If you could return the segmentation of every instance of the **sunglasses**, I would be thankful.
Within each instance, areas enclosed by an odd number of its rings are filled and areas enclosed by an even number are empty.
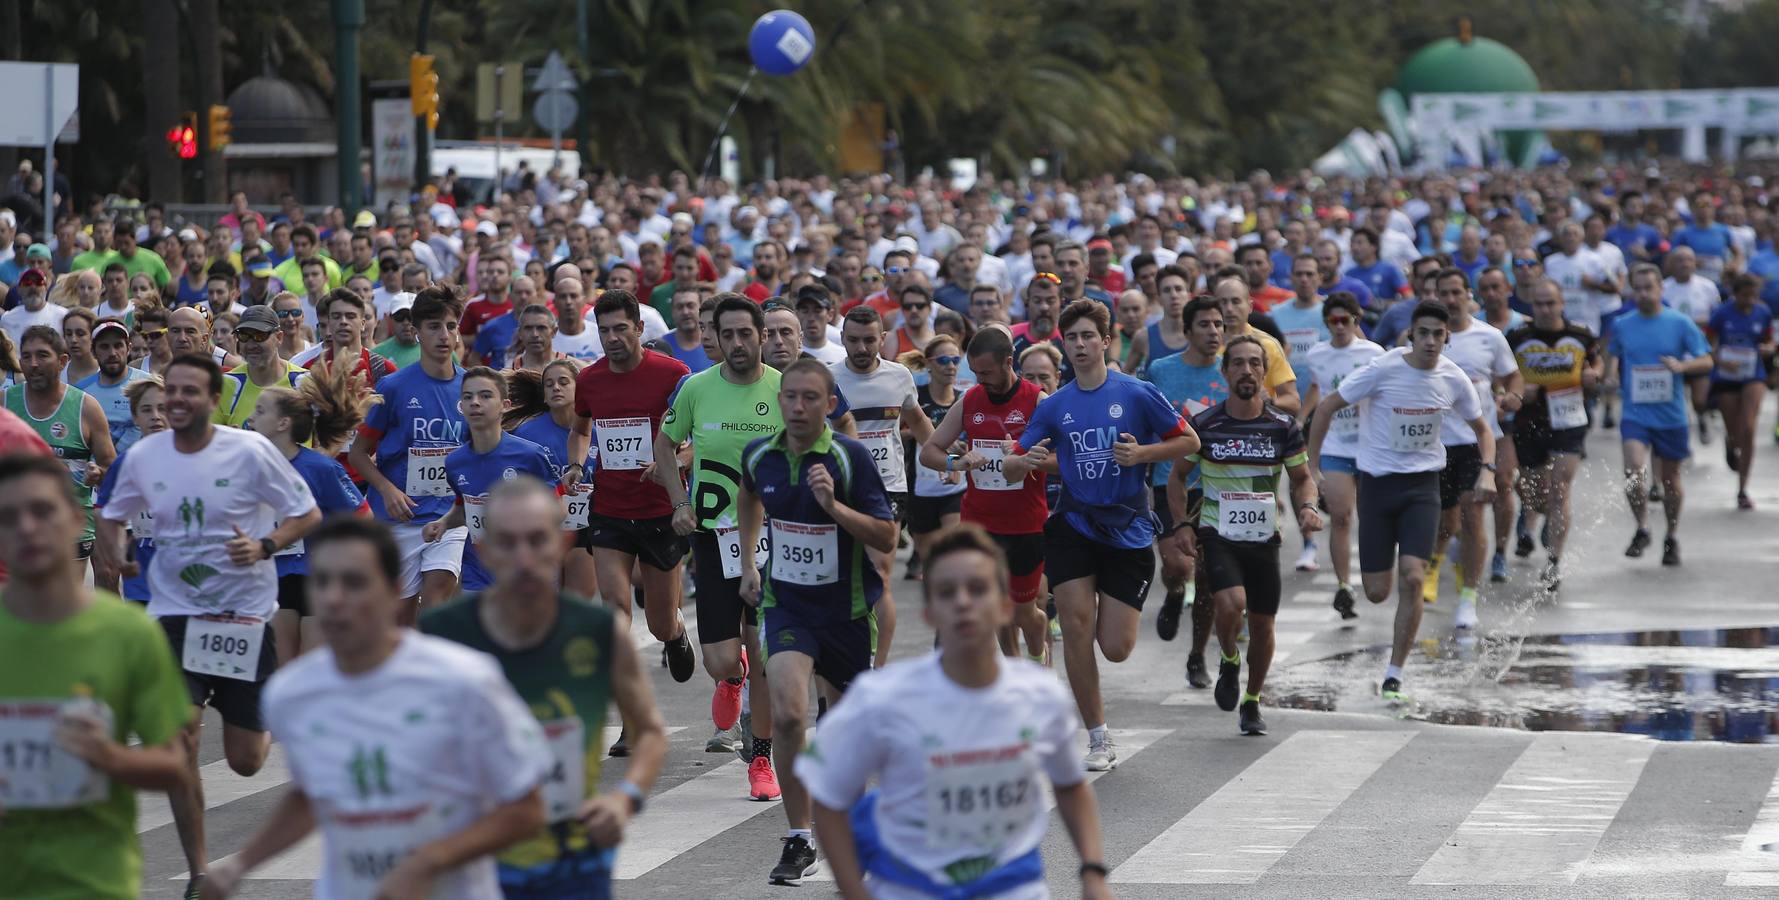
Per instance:
[[[908,267],[898,266],[888,266],[885,270],[886,275],[899,275],[909,270]]]
[[[1513,264],[1514,268],[1530,268],[1541,265],[1539,261],[1521,259],[1523,260],[1515,260]]]
[[[152,340],[166,336],[168,329],[164,327],[157,329],[143,329],[139,332],[144,339]]]
[[[962,355],[943,355],[930,358],[935,365],[946,366],[958,366],[962,360]]]
[[[1060,278],[1055,274],[1047,272],[1038,272],[1033,275],[1034,278],[1044,280],[1054,284],[1060,284]]]
[[[1325,324],[1332,326],[1335,325],[1351,325],[1354,321],[1351,316],[1330,316],[1325,319]]]
[[[303,316],[303,311],[299,309],[294,310],[288,310],[276,311],[276,315],[282,319],[299,318]]]
[[[918,303],[916,304],[906,304],[902,305],[902,310],[909,312],[923,311],[929,308],[931,304],[925,303]]]
[[[266,342],[272,338],[272,333],[268,332],[261,332],[253,330],[241,330],[237,329],[234,333],[237,340],[255,344]]]
[[[861,277],[861,283],[870,284],[880,283],[885,279],[880,275],[867,275]]]

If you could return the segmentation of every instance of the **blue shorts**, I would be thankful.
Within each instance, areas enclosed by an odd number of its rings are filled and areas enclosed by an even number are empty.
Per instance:
[[[1319,458],[1321,471],[1326,474],[1331,473],[1353,476],[1357,474],[1356,460],[1352,457],[1336,456],[1323,453]]]
[[[1690,457],[1689,429],[1685,426],[1669,428],[1654,428],[1629,420],[1619,422],[1621,440],[1626,441],[1636,441],[1648,445],[1656,457],[1672,461],[1681,461]]]
[[[522,868],[502,863],[498,865],[498,877],[503,896],[508,900],[612,900],[611,880],[615,862],[615,848],[589,848],[528,868]]]
[[[765,658],[784,652],[798,652],[813,660],[813,672],[826,680],[836,689],[843,692],[853,679],[871,667],[876,647],[875,612],[860,618],[819,624],[806,622],[793,611],[781,606],[774,606],[762,610],[761,647]]]

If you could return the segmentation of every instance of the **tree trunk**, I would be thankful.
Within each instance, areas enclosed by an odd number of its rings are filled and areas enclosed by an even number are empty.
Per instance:
[[[183,202],[181,161],[169,151],[165,137],[167,131],[178,123],[180,114],[179,64],[179,23],[177,10],[172,0],[141,0],[144,46],[142,51],[146,118],[144,151],[149,177],[147,197],[167,203]]]
[[[203,199],[208,204],[225,204],[228,200],[227,169],[223,151],[210,151],[208,108],[213,104],[221,104],[225,102],[218,18],[218,0],[190,0],[191,28],[198,83],[198,112],[205,141],[202,152],[203,168]]]
[[[21,60],[20,27],[21,23],[20,8],[20,0],[0,0],[0,59],[9,60]],[[18,151],[15,147],[0,147],[0,172],[11,173],[17,170]]]

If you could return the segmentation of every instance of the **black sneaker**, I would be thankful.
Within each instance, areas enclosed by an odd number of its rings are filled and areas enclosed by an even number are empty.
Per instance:
[[[1188,656],[1186,671],[1187,681],[1190,687],[1197,689],[1204,689],[1210,687],[1210,681],[1203,654],[1193,653]]]
[[[803,878],[814,874],[817,869],[817,855],[808,839],[799,836],[782,838],[784,846],[779,863],[772,870],[769,881],[772,885],[799,886]]]
[[[1561,576],[1560,564],[1557,558],[1551,557],[1540,573],[1539,580],[1540,587],[1547,592],[1555,592],[1560,588]]]
[[[1254,700],[1247,700],[1240,704],[1239,725],[1241,733],[1245,735],[1265,735],[1267,730],[1265,722],[1260,713],[1258,701]]]
[[[1349,588],[1342,586],[1336,590],[1332,603],[1333,607],[1340,615],[1343,620],[1350,620],[1358,617],[1355,607],[1355,601]]]
[[[1239,697],[1239,681],[1241,668],[1239,661],[1233,663],[1220,659],[1219,674],[1214,691],[1214,696],[1217,706],[1224,711],[1235,711]]]
[[[1162,606],[1158,613],[1156,623],[1157,635],[1164,641],[1173,641],[1177,635],[1183,610],[1184,590],[1168,590]]]
[[[1725,458],[1728,468],[1733,472],[1739,471],[1740,455],[1739,446],[1726,440],[1725,445]]]
[[[688,637],[682,626],[682,632],[680,636],[664,644],[664,648],[671,676],[677,683],[685,683],[694,675],[696,666],[696,658]]]
[[[189,879],[183,896],[184,900],[197,900],[201,897],[204,875],[200,874],[194,876]]]
[[[1700,416],[1698,420],[1697,431],[1699,442],[1703,445],[1710,445],[1711,439],[1708,424],[1708,419],[1704,416]]]
[[[1651,543],[1651,538],[1648,530],[1639,528],[1636,532],[1630,544],[1625,551],[1625,556],[1631,558],[1640,558]]]
[[[627,734],[622,731],[616,741],[612,744],[608,750],[608,756],[615,758],[620,758],[627,757],[629,752],[627,742]]]
[[[1382,682],[1380,688],[1380,697],[1388,703],[1397,704],[1406,702],[1407,698],[1403,692],[1400,678],[1385,678]]]
[[[1665,566],[1679,566],[1681,562],[1677,540],[1671,536],[1664,538],[1664,547],[1661,563]]]
[[[1603,429],[1613,429],[1616,424],[1616,419],[1612,411],[1609,409],[1603,413],[1602,422]]]
[[[1525,558],[1531,555],[1535,547],[1532,537],[1528,532],[1522,531],[1518,535],[1514,552],[1516,557],[1521,558]]]

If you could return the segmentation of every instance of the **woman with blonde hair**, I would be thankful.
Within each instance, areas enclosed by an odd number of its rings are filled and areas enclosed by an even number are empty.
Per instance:
[[[49,302],[68,308],[96,309],[102,294],[102,280],[98,272],[91,268],[61,276],[56,282],[50,293]]]

